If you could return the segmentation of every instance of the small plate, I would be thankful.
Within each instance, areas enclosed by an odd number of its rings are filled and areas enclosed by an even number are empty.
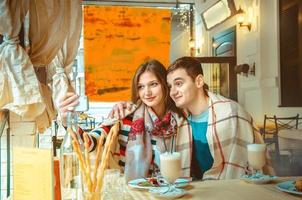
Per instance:
[[[186,179],[180,178],[179,178],[174,182],[176,183],[174,183],[177,188],[182,188],[187,186],[187,184],[188,186],[190,181]]]
[[[159,188],[154,188],[149,190],[150,193],[154,196],[161,199],[173,199],[181,197],[187,194],[187,191],[181,188],[176,188],[172,191],[166,192],[170,189],[167,187],[157,187]]]
[[[298,195],[302,195],[302,192],[297,191],[295,187],[295,181],[287,181],[279,183],[276,186],[276,188],[282,191],[293,194]]]
[[[142,186],[141,183],[147,182],[146,179],[142,178],[140,179],[135,179],[128,182],[128,186],[133,188],[140,189],[154,189],[162,187],[166,187],[168,185],[167,182],[162,183],[160,186]],[[186,179],[180,178],[175,181],[175,184],[177,188],[181,187],[185,187],[185,186],[189,185],[189,181]]]
[[[263,184],[268,183],[277,179],[277,177],[275,176],[265,175],[261,173],[256,173],[258,174],[248,175],[243,175],[241,178],[241,180],[243,180],[249,183],[259,184]]]

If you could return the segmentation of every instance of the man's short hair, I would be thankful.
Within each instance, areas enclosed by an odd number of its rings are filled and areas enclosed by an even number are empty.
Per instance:
[[[195,79],[199,74],[203,75],[203,71],[201,63],[195,58],[186,56],[184,57],[179,58],[172,63],[168,68],[167,70],[167,74],[168,74],[178,69],[184,69],[187,73],[192,79],[194,82],[195,80]],[[208,90],[208,86],[205,82],[204,85],[204,91]]]

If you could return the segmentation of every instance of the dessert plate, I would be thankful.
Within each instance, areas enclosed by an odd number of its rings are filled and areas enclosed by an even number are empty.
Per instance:
[[[263,184],[268,183],[277,179],[277,177],[275,176],[265,175],[261,173],[255,173],[257,174],[247,175],[243,175],[241,178],[241,180],[243,180],[249,183],[259,184]]]
[[[297,191],[295,187],[295,181],[287,181],[279,183],[276,186],[276,188],[282,191],[293,194],[298,195],[302,195],[302,192]]]
[[[140,189],[153,189],[163,187],[167,187],[168,185],[168,183],[163,180],[162,182],[160,181],[159,180],[159,184],[156,186],[150,183],[149,180],[150,178],[143,178],[139,179],[135,179],[128,182],[128,186],[133,188]],[[189,181],[186,179],[180,178],[175,181],[175,184],[177,188],[181,187],[185,187],[185,186],[189,185]]]
[[[173,199],[181,197],[187,194],[187,191],[181,188],[175,188],[175,189],[171,191],[167,191],[170,189],[167,187],[160,187],[158,188],[154,188],[149,190],[150,193],[157,198],[164,199]]]

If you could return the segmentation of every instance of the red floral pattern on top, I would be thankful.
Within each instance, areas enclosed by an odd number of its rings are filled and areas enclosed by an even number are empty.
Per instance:
[[[142,118],[140,118],[134,121],[133,122],[131,126],[131,129],[128,136],[128,140],[135,140],[136,136],[136,135],[140,135],[144,133],[145,132],[144,119]]]
[[[153,125],[153,128],[151,132],[152,135],[157,136],[168,137],[172,135],[175,131],[176,126],[175,125],[171,123],[171,116],[172,116],[171,112],[168,112],[163,118],[161,121],[158,117],[155,121]],[[129,139],[131,140],[135,140],[136,136],[137,135],[141,135],[145,133],[145,125],[144,118],[139,118],[133,122],[131,129],[129,133]]]
[[[174,133],[172,132],[174,131],[172,126],[171,125],[171,112],[168,112],[163,118],[162,120],[158,119],[154,122],[154,127],[151,133],[153,135],[158,136],[162,136],[164,137],[169,136]]]

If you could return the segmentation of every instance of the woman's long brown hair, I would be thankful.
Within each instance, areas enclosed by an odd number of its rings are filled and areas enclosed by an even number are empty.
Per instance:
[[[152,59],[145,62],[138,67],[132,80],[132,95],[131,99],[133,103],[139,105],[142,103],[139,97],[138,92],[138,85],[139,79],[142,74],[147,71],[153,73],[158,80],[161,85],[163,94],[163,100],[165,112],[169,111],[170,110],[177,113],[182,116],[183,116],[181,110],[177,108],[174,102],[170,96],[169,95],[169,89],[167,83],[167,71],[163,64],[157,60],[153,59]]]

